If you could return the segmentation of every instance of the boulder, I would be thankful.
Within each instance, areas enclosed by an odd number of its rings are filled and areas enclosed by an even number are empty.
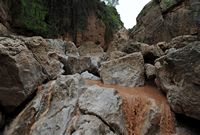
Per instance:
[[[10,34],[10,31],[6,28],[8,27],[4,26],[1,22],[0,25],[0,35],[6,35]]]
[[[147,79],[151,79],[155,78],[156,74],[156,71],[154,70],[156,70],[154,65],[150,64],[145,64],[145,72]]]
[[[137,26],[133,27],[130,33],[130,38],[136,41],[143,42],[149,44],[155,44],[159,42],[166,41],[170,41],[172,38],[183,35],[193,35],[198,34],[200,21],[199,19],[200,15],[199,1],[197,0],[189,0],[191,1],[183,0],[152,0],[146,5],[140,13],[137,18]]]
[[[111,51],[113,52],[109,52],[107,55],[106,61],[109,61],[115,59],[119,59],[117,58],[124,57],[126,54],[127,56],[127,53],[119,51]]]
[[[100,80],[100,78],[92,74],[87,71],[86,71],[82,73],[81,72],[81,76],[86,79],[93,80]]]
[[[100,56],[103,52],[103,49],[98,45],[97,45],[93,42],[89,41],[84,43],[83,42],[83,46],[82,44],[78,49],[78,53],[79,51],[80,56],[86,56],[99,55],[100,53]]]
[[[22,38],[26,45],[33,54],[35,59],[37,59],[37,60],[43,68],[45,73],[46,74],[47,74],[49,79],[54,79],[58,76],[64,73],[63,67],[63,63],[59,60],[59,56],[65,56],[66,44],[64,41],[56,39],[44,39],[41,37],[30,37],[28,38]]]
[[[47,77],[43,71],[42,65],[35,58],[33,53],[29,50],[24,42],[18,38],[12,37],[14,38],[4,37],[0,37],[0,101],[1,105],[10,110],[6,111],[11,111],[16,107],[26,100],[29,96],[33,94],[36,89],[38,85],[42,84],[42,83]]]
[[[66,76],[59,76],[57,80],[52,81],[40,87],[36,96],[17,117],[13,120],[9,126],[5,128],[4,134],[9,135],[29,135],[33,134],[42,135],[47,134],[51,135],[56,134],[54,135],[66,134],[68,126],[71,122],[71,120],[75,113],[77,108],[77,104],[78,98],[81,92],[82,87],[84,83],[84,82],[78,74],[74,74],[76,75]]]
[[[116,59],[102,63],[100,70],[100,74],[101,78],[105,84],[117,84],[130,87],[140,86],[144,85],[144,62],[142,54],[138,52],[137,52],[125,56],[118,59]]]
[[[66,55],[75,57],[79,57],[80,56],[78,50],[78,49],[74,43],[70,41],[66,43],[65,52]]]
[[[122,28],[120,29],[115,33],[117,34],[114,34],[112,42],[109,44],[107,52],[117,51],[122,49],[123,48],[123,44],[129,40],[129,33],[127,29],[126,28]]]
[[[60,76],[55,80],[51,81],[46,84],[39,87],[38,88],[37,94],[33,100],[28,104],[24,110],[20,112],[16,118],[5,128],[4,133],[6,135],[30,135],[34,134],[39,135],[47,134],[51,135],[70,134],[76,135],[81,133],[87,135],[100,134],[115,135],[119,133],[117,131],[124,133],[122,111],[121,104],[122,106],[122,99],[118,96],[116,91],[95,86],[87,86],[84,81],[79,74],[73,74],[75,75]]]
[[[88,87],[86,91],[83,93],[79,99],[79,103],[80,111],[85,114],[89,114],[94,115],[98,117],[108,125],[114,132],[118,134],[122,134],[125,132],[124,129],[123,119],[122,106],[122,99],[117,95],[117,91],[113,89],[104,88],[97,86],[90,86],[92,87]]]
[[[73,124],[72,128],[74,132],[70,134],[73,135],[81,135],[79,134],[84,135],[118,135],[116,134],[112,131],[110,129],[104,122],[99,119],[98,118],[98,117],[90,115],[82,115],[78,118],[77,118],[76,122]]]
[[[195,41],[197,42],[192,42],[186,46],[177,50],[169,52],[167,55],[162,57],[157,60],[156,61],[156,81],[158,86],[167,94],[167,98],[170,105],[174,112],[183,114],[190,117],[200,120],[200,97],[199,99],[200,93],[200,41]]]
[[[157,45],[151,45],[151,46],[147,44],[139,42],[136,42],[132,40],[130,40],[124,44],[122,49],[121,51],[129,54],[132,53],[137,52],[141,52],[144,58],[145,62],[145,63],[149,63],[154,64],[154,60],[157,58],[161,57],[163,54],[164,56],[164,54],[163,50],[158,46],[160,45],[155,44]]]
[[[84,45],[81,45],[78,49],[80,56],[81,57],[87,57],[91,59],[91,66],[93,67],[93,71],[90,73],[99,74],[98,71],[102,62],[105,60],[105,53],[104,53],[102,48],[98,45],[95,44],[95,43],[88,41],[90,42],[86,42],[82,44]]]
[[[65,73],[63,74],[67,74],[65,75],[70,74],[81,73],[86,71],[90,71],[93,72],[91,71],[96,70],[95,67],[92,66],[91,59],[88,57],[75,57],[69,56],[67,57],[60,57],[60,59],[64,65],[64,67]]]

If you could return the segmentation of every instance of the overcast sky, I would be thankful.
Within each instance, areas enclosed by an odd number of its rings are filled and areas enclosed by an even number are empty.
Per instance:
[[[123,22],[125,27],[128,28],[132,28],[136,23],[136,18],[138,14],[139,14],[142,9],[150,0],[119,0],[119,5],[117,5],[117,9],[121,17],[121,19]]]

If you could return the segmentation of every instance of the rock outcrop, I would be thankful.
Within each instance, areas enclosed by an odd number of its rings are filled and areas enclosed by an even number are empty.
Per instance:
[[[119,84],[119,85],[131,87],[140,86],[144,85],[144,62],[143,57],[141,53],[136,52],[125,56],[118,59],[116,59],[102,63],[100,69],[100,74],[101,78],[105,84]]]
[[[176,113],[180,113],[197,119],[200,119],[200,98],[199,100],[200,93],[199,88],[200,90],[200,59],[199,61],[200,55],[200,42],[198,41],[194,41],[196,42],[192,42],[186,46],[177,50],[170,52],[165,56],[162,57],[157,60],[156,64],[157,83],[163,91],[167,93],[167,98],[169,103],[171,107]]]
[[[132,29],[130,37],[135,40],[138,41],[150,44],[154,44],[161,41],[170,41],[172,38],[183,35],[191,35],[198,34],[199,32],[200,20],[199,21],[200,15],[200,11],[199,4],[200,4],[198,0],[189,0],[191,1],[185,0],[153,0],[148,3],[140,13],[137,18],[137,25]]]
[[[9,135],[14,135],[43,134],[77,134],[82,131],[84,135],[95,133],[104,134],[115,134],[124,133],[122,111],[122,100],[117,94],[115,90],[107,90],[103,88],[95,86],[87,87],[89,86],[84,85],[84,80],[82,80],[80,75],[76,74],[75,75],[61,76],[58,77],[57,80],[52,81],[44,85],[39,88],[36,96],[5,130],[4,134]],[[87,127],[90,126],[90,128]]]
[[[38,85],[42,84],[42,83],[47,77],[43,71],[42,66],[34,57],[34,55],[23,42],[19,39],[10,38],[6,37],[1,37],[0,40],[0,93],[0,102],[2,106],[6,107],[10,111],[19,105],[24,101],[32,94],[33,94]]]

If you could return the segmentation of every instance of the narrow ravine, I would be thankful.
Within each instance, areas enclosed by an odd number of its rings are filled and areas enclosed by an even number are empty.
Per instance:
[[[162,135],[171,135],[175,133],[175,129],[174,125],[173,118],[170,108],[165,97],[156,87],[148,85],[146,85],[142,87],[130,88],[117,85],[111,85],[103,84],[101,81],[85,80],[88,85],[97,85],[103,87],[109,88],[113,88],[117,90],[123,99],[123,111],[125,119],[126,127],[128,133],[126,134],[131,135],[142,135],[140,134],[150,135],[156,132]],[[150,120],[150,125],[149,123]]]

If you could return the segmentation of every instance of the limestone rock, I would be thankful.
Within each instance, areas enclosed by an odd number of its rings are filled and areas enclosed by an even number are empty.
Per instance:
[[[140,13],[137,18],[137,24],[132,30],[130,36],[130,38],[136,41],[143,42],[149,44],[155,44],[159,42],[166,41],[170,41],[172,38],[183,35],[193,35],[198,34],[199,30],[199,21],[200,14],[199,1],[197,0],[189,0],[191,1],[183,0],[152,0],[146,5]]]
[[[66,57],[62,57],[60,58],[63,64],[64,64],[65,74],[70,74],[81,73],[87,71],[91,71],[92,73],[93,67],[91,61],[92,60],[88,57],[75,57],[70,56]]]
[[[149,79],[155,78],[156,75],[155,66],[150,64],[145,64],[145,72],[148,80]]]
[[[79,51],[80,56],[88,56],[102,54],[103,53],[103,49],[99,46],[97,45],[93,42],[89,42],[91,41],[83,43],[83,45],[81,45],[78,49],[78,53]]]
[[[123,44],[127,42],[129,38],[129,34],[127,29],[123,28],[122,28],[116,32],[116,35],[115,33],[112,41],[111,43],[110,43],[107,51],[109,52],[121,50],[123,48]]]
[[[98,117],[91,115],[81,115],[76,121],[73,125],[73,130],[75,131],[71,134],[74,135],[81,135],[79,134],[84,135],[118,135],[114,133],[112,133],[114,132],[110,130],[108,126],[99,119],[98,118]]]
[[[48,76],[49,79],[54,79],[58,76],[64,73],[63,66],[59,59],[59,56],[65,56],[66,44],[64,41],[55,39],[44,39],[41,37],[31,37],[29,38],[22,38],[24,41],[26,45],[33,54],[35,59],[38,61],[45,71],[45,72]]]
[[[0,101],[2,106],[7,107],[10,111],[19,105],[31,95],[36,90],[37,86],[41,84],[47,77],[43,72],[42,66],[40,64],[34,57],[32,53],[27,47],[24,42],[17,38],[0,37],[0,90]]]
[[[81,72],[81,76],[86,79],[93,80],[100,80],[100,78],[92,74],[87,71],[86,71],[82,73]]]
[[[107,125],[108,125],[118,134],[123,134],[124,132],[124,128],[122,110],[122,102],[121,98],[117,94],[116,90],[112,89],[104,88],[97,86],[90,86],[92,87],[88,87],[84,93],[83,93],[79,99],[79,105],[81,112],[83,112],[85,114],[92,114],[98,117],[104,121],[105,121]]]
[[[4,133],[4,134],[9,135],[29,135],[33,134],[42,135],[47,134],[51,135],[55,134],[58,135],[62,134],[66,134],[68,125],[70,124],[71,120],[75,113],[77,108],[77,104],[78,98],[81,92],[84,82],[78,74],[74,74],[76,75],[66,76],[59,76],[57,80],[52,81],[41,87],[38,91],[37,95],[27,106],[13,121],[6,129]]]
[[[100,74],[101,78],[105,84],[117,84],[131,87],[140,86],[144,85],[144,62],[142,54],[138,52],[137,52],[125,56],[118,59],[116,59],[106,62],[102,63],[100,70]]]
[[[160,45],[155,44],[157,45],[151,45],[151,46],[147,44],[139,42],[136,42],[132,40],[130,40],[124,44],[122,49],[121,51],[129,54],[132,53],[137,52],[141,52],[143,55],[144,59],[146,63],[150,63],[154,64],[154,60],[157,58],[162,57],[160,56],[164,55],[164,53],[160,47],[158,46]]]
[[[74,43],[70,41],[66,43],[66,46],[65,51],[66,55],[75,57],[79,57],[80,56],[78,50],[78,49]]]
[[[127,53],[119,51],[111,51],[113,52],[108,52],[107,54],[106,61],[111,61],[109,60],[117,59],[121,57],[125,57],[123,56],[127,55]]]
[[[200,52],[200,41],[195,41],[197,42],[192,42],[188,45],[175,51],[170,52],[165,56],[157,60],[156,65],[156,72],[157,84],[161,89],[167,93],[167,98],[169,103],[171,107],[176,113],[180,113],[197,119],[200,119],[200,90],[199,92],[200,86]]]
[[[0,35],[6,35],[10,33],[8,29],[1,23],[0,24]]]

